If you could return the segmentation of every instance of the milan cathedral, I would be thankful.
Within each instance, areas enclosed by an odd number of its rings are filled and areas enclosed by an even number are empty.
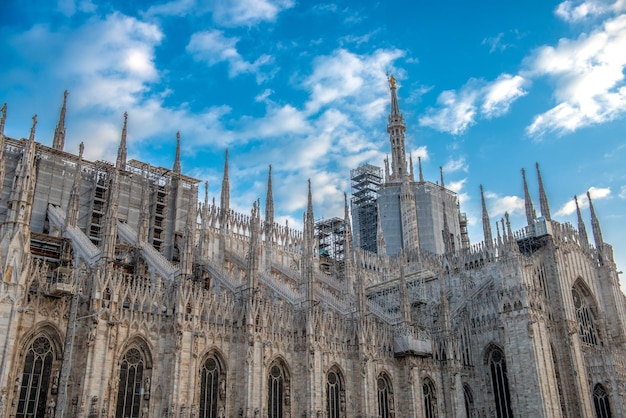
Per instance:
[[[436,182],[425,181],[419,161],[417,177],[405,150],[405,123],[399,108],[395,79],[391,76],[388,130],[391,156],[378,171],[356,170],[356,174],[380,173],[373,199],[363,201],[360,188],[345,198],[345,212],[337,218],[315,222],[310,182],[302,232],[275,221],[271,165],[268,173],[266,199],[254,203],[249,214],[230,209],[229,156],[226,152],[220,199],[198,198],[201,181],[181,172],[179,135],[172,169],[127,159],[127,119],[125,113],[116,163],[84,160],[82,143],[77,154],[64,150],[67,92],[51,146],[36,141],[36,115],[27,139],[5,137],[6,103],[0,111],[0,417],[225,418],[584,417],[626,416],[626,307],[611,246],[603,241],[600,223],[590,200],[591,243],[580,208],[576,227],[552,219],[538,164],[539,216],[536,211],[522,170],[527,226],[514,232],[507,216],[491,224],[481,186],[483,242],[470,243],[457,194],[446,188],[443,176]]]

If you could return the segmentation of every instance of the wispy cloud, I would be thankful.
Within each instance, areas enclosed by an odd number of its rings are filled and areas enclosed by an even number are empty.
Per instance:
[[[502,41],[505,33],[501,32],[494,37],[487,37],[482,40],[482,44],[489,46],[489,52],[492,53],[498,50],[503,51],[510,46]]]
[[[626,111],[626,84],[624,80],[624,69],[626,65],[626,55],[622,51],[626,51],[626,14],[606,21],[600,28],[588,34],[582,34],[576,40],[561,39],[556,47],[546,46],[538,49],[526,62],[529,69],[527,73],[530,77],[547,77],[555,83],[554,97],[558,104],[551,109],[537,116],[527,130],[528,134],[539,137],[549,132],[561,134],[574,131],[583,127],[613,120]]]
[[[620,191],[619,195],[617,196],[622,199],[626,199],[626,185],[622,185]]]
[[[448,132],[454,135],[463,134],[480,117],[488,119],[494,117],[500,116],[508,112],[512,103],[527,93],[524,87],[528,82],[525,78],[519,75],[502,74],[495,80],[491,82],[485,82],[484,80],[472,79],[465,84],[458,93],[454,90],[445,91],[440,94],[437,100],[439,107],[427,109],[426,114],[419,119],[421,126],[428,126],[443,132]]]
[[[73,16],[77,12],[87,13],[91,13],[95,11],[98,7],[90,0],[59,0],[57,4],[60,12],[66,16]]]
[[[243,59],[236,47],[240,39],[236,37],[226,37],[222,31],[216,30],[198,32],[193,34],[185,50],[192,55],[195,60],[204,62],[211,66],[215,65],[221,62],[227,62],[229,67],[229,76],[232,78],[243,73],[253,73],[258,75],[261,80],[263,78],[259,69],[264,65],[270,64],[273,60],[271,56],[263,54],[253,62],[249,62]]]
[[[294,6],[293,0],[173,0],[173,1],[151,6],[145,13],[146,16],[183,16],[191,14],[205,14],[211,11],[214,22],[219,25],[225,27],[252,26],[262,22],[271,22],[275,21],[279,13]]]
[[[267,21],[271,22],[275,20],[280,12],[286,9],[293,7],[294,3],[292,0],[213,0],[213,17],[217,23],[226,26],[250,26],[263,21]]]
[[[593,200],[600,200],[609,198],[611,194],[611,188],[602,188],[590,187],[588,191],[590,195]],[[576,211],[575,201],[572,199],[563,205],[555,214],[555,216],[564,216],[572,214]],[[585,208],[589,206],[589,203],[586,192],[577,196],[579,203],[579,208]]]
[[[449,173],[453,173],[459,171],[468,172],[469,168],[465,158],[463,156],[457,159],[449,159],[446,163],[442,168],[444,174]]]

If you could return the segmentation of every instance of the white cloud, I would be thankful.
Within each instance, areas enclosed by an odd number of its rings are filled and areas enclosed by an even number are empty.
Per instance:
[[[561,134],[574,131],[582,127],[605,122],[615,119],[626,111],[626,85],[624,81],[624,69],[626,65],[626,27],[626,14],[606,21],[603,26],[589,34],[582,34],[577,40],[561,39],[556,47],[546,46],[539,49],[527,60],[528,75],[534,77],[545,76],[553,80],[556,85],[554,97],[558,104],[551,109],[537,116],[527,130],[530,135],[539,136],[553,131]]]
[[[497,218],[503,216],[507,212],[511,215],[519,214],[520,215],[524,213],[525,209],[524,199],[517,196],[501,196],[492,192],[484,192],[485,197],[488,201],[488,211],[491,217]]]
[[[611,188],[597,188],[592,186],[588,190],[590,195],[593,200],[600,200],[605,199],[610,197],[611,193]],[[572,199],[563,205],[555,214],[555,216],[564,216],[569,215],[575,212],[576,208],[575,201]],[[577,196],[580,209],[585,208],[589,206],[589,203],[586,192]]]
[[[304,115],[299,111],[290,105],[286,105],[279,108],[270,108],[264,117],[260,119],[250,121],[246,129],[247,133],[243,133],[243,137],[263,138],[279,136],[289,134],[305,134],[311,131],[309,124]]]
[[[520,97],[524,96],[527,92],[522,88],[527,82],[524,78],[518,75],[514,76],[507,74],[502,74],[492,83],[487,86],[484,91],[484,99],[481,110],[486,118],[498,117],[508,112],[511,104]]]
[[[212,13],[213,21],[219,25],[227,27],[246,26],[252,26],[262,22],[271,22],[275,21],[279,13],[294,6],[293,0],[174,0],[166,3],[151,6],[145,13],[146,16],[157,16],[161,15],[170,16],[184,16],[192,13],[200,15],[208,13]]]
[[[151,6],[145,13],[146,16],[157,16],[161,15],[168,16],[184,16],[193,8],[199,9],[202,13],[204,11],[203,8],[196,4],[196,0],[175,0],[165,3]]]
[[[317,57],[314,61],[314,68],[312,74],[304,80],[303,85],[310,93],[311,97],[306,105],[307,111],[314,113],[325,106],[334,105],[340,105],[349,107],[353,110],[358,110],[362,118],[366,120],[380,116],[385,110],[385,103],[388,103],[388,86],[385,73],[390,70],[395,60],[404,55],[402,51],[396,49],[390,50],[379,49],[370,55],[357,55],[345,49],[338,49],[328,56]]]
[[[238,52],[236,46],[239,40],[235,37],[229,38],[224,36],[223,32],[218,30],[210,30],[212,31],[197,32],[192,35],[186,49],[196,60],[204,62],[211,66],[215,65],[221,62],[227,62],[229,65],[229,76],[232,78],[243,73],[251,73],[260,74],[260,67],[272,62],[272,57],[268,55],[262,55],[253,62],[247,62]]]
[[[466,162],[466,157],[461,157],[457,159],[449,159],[446,163],[442,168],[444,175],[448,173],[453,173],[459,171],[468,172],[469,167]]]
[[[469,127],[475,123],[478,117],[490,118],[503,115],[508,112],[511,105],[514,101],[527,94],[523,87],[528,81],[520,75],[501,74],[497,79],[491,82],[471,78],[461,89],[458,93],[454,90],[443,91],[437,99],[438,108],[429,108],[419,120],[420,125],[429,126],[437,130],[455,135],[463,134]]]
[[[624,0],[611,1],[605,0],[594,0],[576,1],[568,0],[559,4],[555,10],[555,14],[562,19],[568,22],[578,22],[590,17],[603,15],[609,13],[618,13],[626,11],[626,1]]]
[[[492,53],[496,51],[496,50],[500,50],[502,51],[504,50],[509,46],[501,41],[505,33],[501,32],[499,34],[494,37],[483,38],[482,43],[484,45],[488,45],[490,49],[489,52]]]
[[[626,199],[626,185],[622,185],[620,191],[619,195],[617,196],[622,199]]]
[[[447,182],[446,184],[446,188],[456,193],[459,193],[463,188],[466,182],[467,182],[467,178],[464,178],[458,181]]]
[[[412,158],[414,163],[417,163],[418,159],[419,156],[423,162],[429,159],[429,155],[428,153],[427,146],[423,145],[413,149],[409,150],[409,153]]]
[[[226,26],[250,26],[263,21],[267,21],[271,22],[275,20],[280,12],[291,7],[295,4],[292,0],[213,0],[212,5],[213,17],[216,23]]]

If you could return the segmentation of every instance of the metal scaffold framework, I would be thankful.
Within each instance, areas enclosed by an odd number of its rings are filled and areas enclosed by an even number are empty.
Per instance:
[[[355,237],[357,233],[360,238],[360,247],[371,252],[377,253],[377,237],[378,209],[377,205],[378,191],[380,188],[383,180],[381,167],[365,164],[355,169],[351,170],[350,174],[351,178],[352,198],[352,212]]]

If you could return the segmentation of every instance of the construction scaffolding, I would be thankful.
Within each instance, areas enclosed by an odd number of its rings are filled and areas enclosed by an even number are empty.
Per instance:
[[[315,226],[318,243],[320,263],[320,269],[328,274],[339,274],[343,271],[345,255],[344,253],[346,225],[344,219],[336,218],[327,219],[316,222]]]
[[[359,243],[361,248],[371,252],[377,253],[377,233],[378,211],[377,202],[378,192],[383,181],[382,168],[368,164],[364,164],[356,169],[351,170],[351,189],[352,214],[355,238],[358,235],[360,239]]]

